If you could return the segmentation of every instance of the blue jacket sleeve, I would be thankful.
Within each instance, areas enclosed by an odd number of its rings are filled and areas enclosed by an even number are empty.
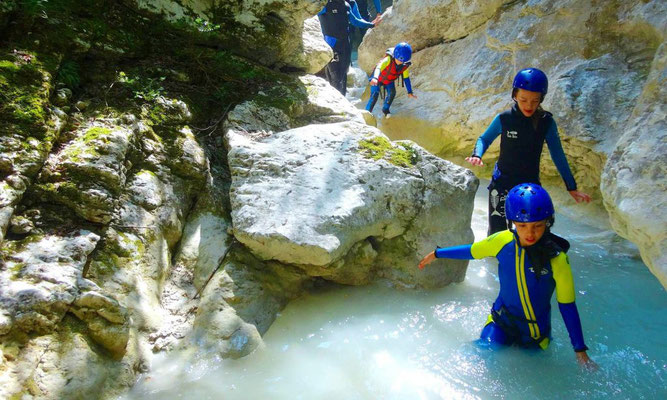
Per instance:
[[[379,0],[374,0],[374,4],[376,11],[377,14],[382,14],[382,10],[381,1]]]
[[[569,334],[572,346],[576,352],[588,350],[588,348],[585,344],[584,341],[582,328],[577,308],[575,303],[562,303],[558,302],[559,308]]]
[[[502,125],[500,121],[500,115],[497,115],[493,120],[487,129],[478,139],[475,146],[473,151],[472,156],[481,158],[485,152],[491,144],[502,132]]]
[[[557,126],[554,120],[549,128],[546,135],[546,141],[553,161],[566,185],[567,191],[576,190],[577,188],[576,183],[571,171],[562,147],[558,132]]]
[[[408,93],[410,94],[413,93],[412,90],[410,79],[411,78],[404,78],[404,82]]]
[[[349,4],[346,5],[348,9],[348,18],[350,23],[355,26],[361,28],[373,28],[374,24],[363,19],[360,14],[356,2],[353,2],[351,7]]]
[[[463,245],[442,248],[437,248],[435,251],[435,257],[438,258],[463,259],[474,259],[471,252],[471,244]]]

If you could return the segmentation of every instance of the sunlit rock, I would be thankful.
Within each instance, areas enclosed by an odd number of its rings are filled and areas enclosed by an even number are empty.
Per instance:
[[[411,143],[391,144],[375,129],[359,122],[313,125],[277,133],[270,137],[256,141],[240,132],[228,131],[229,159],[232,175],[231,199],[234,236],[262,259],[302,265],[310,274],[352,284],[346,272],[356,267],[354,260],[342,261],[355,245],[366,241],[379,252],[372,269],[383,270],[377,274],[400,283],[436,286],[455,279],[462,279],[461,269],[454,269],[456,278],[442,274],[438,277],[418,275],[415,266],[421,256],[437,243],[462,243],[473,238],[469,228],[471,201],[477,182],[470,172],[432,156]],[[376,272],[370,270],[355,283],[366,283]],[[385,146],[386,158],[373,150],[373,146]],[[361,251],[360,259],[369,258],[368,251]]]
[[[49,156],[35,186],[36,195],[45,201],[51,201],[68,207],[80,216],[92,222],[106,223],[111,220],[117,198],[125,181],[126,166],[125,159],[135,131],[122,126],[86,125],[76,131],[76,136],[64,146],[60,151]]]
[[[333,52],[330,46],[324,41],[319,19],[315,16],[304,21],[303,26],[303,32],[302,37],[304,49],[302,59],[304,72],[311,74],[316,73],[324,68],[333,57]]]
[[[603,171],[601,188],[612,225],[618,233],[637,244],[641,252],[642,258],[655,276],[667,287],[667,232],[665,228],[667,224],[667,200],[664,195],[667,191],[667,114],[665,103],[667,96],[667,60],[666,47],[662,44],[653,62],[652,71],[636,104],[626,131],[618,142]]]

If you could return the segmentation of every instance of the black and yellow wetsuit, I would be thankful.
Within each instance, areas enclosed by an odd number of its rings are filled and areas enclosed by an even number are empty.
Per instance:
[[[484,240],[467,245],[436,249],[435,254],[436,258],[478,259],[489,257],[495,257],[499,260],[498,273],[500,284],[500,292],[492,308],[491,313],[482,332],[482,339],[503,344],[518,344],[522,346],[538,346],[544,349],[549,345],[551,335],[550,300],[555,289],[559,307],[575,351],[586,350],[580,320],[575,302],[574,282],[566,251],[569,246],[565,240],[547,232],[539,242],[555,240],[566,243],[551,254],[542,268],[535,268],[527,252],[533,250],[521,246],[515,233],[509,230],[505,230],[490,236]]]

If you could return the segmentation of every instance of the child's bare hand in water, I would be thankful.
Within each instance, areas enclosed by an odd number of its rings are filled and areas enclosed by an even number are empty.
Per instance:
[[[576,358],[578,363],[583,367],[590,371],[597,371],[600,367],[587,355],[586,351],[582,351],[580,352],[575,352]]]

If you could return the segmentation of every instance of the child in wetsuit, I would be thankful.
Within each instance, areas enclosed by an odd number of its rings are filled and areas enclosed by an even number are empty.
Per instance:
[[[390,107],[396,94],[396,90],[394,81],[402,76],[408,93],[408,97],[412,98],[416,98],[412,90],[409,74],[409,69],[411,62],[412,48],[407,42],[401,42],[393,48],[388,49],[386,55],[377,65],[370,80],[371,93],[365,110],[372,112],[379,96],[381,88],[386,88],[386,95],[383,106],[382,111],[385,117],[390,117]]]
[[[491,344],[512,345],[547,349],[551,338],[550,301],[555,289],[559,308],[569,334],[577,359],[581,364],[595,368],[595,363],[587,356],[581,324],[575,301],[574,283],[567,253],[570,244],[566,240],[552,233],[550,229],[554,222],[554,209],[549,194],[539,185],[527,183],[518,185],[509,191],[505,205],[508,222],[515,229],[498,232],[481,241],[471,244],[437,249],[423,258],[419,265],[420,270],[437,258],[468,259],[478,259],[486,257],[495,257],[499,260],[498,272],[500,292],[491,309],[490,314],[480,336],[480,341]]]
[[[543,110],[540,105],[547,93],[548,81],[545,73],[536,68],[527,68],[518,72],[513,81],[512,99],[516,102],[511,109],[497,115],[487,129],[478,139],[471,156],[465,159],[474,166],[483,166],[482,156],[494,140],[501,134],[500,153],[489,187],[489,235],[507,229],[505,214],[505,199],[509,189],[522,182],[540,183],[539,176],[539,166],[543,145],[546,140],[553,161],[565,183],[568,193],[578,202],[590,202],[591,198],[588,194],[578,191],[575,180],[571,172],[560,141],[556,124],[551,113]]]

